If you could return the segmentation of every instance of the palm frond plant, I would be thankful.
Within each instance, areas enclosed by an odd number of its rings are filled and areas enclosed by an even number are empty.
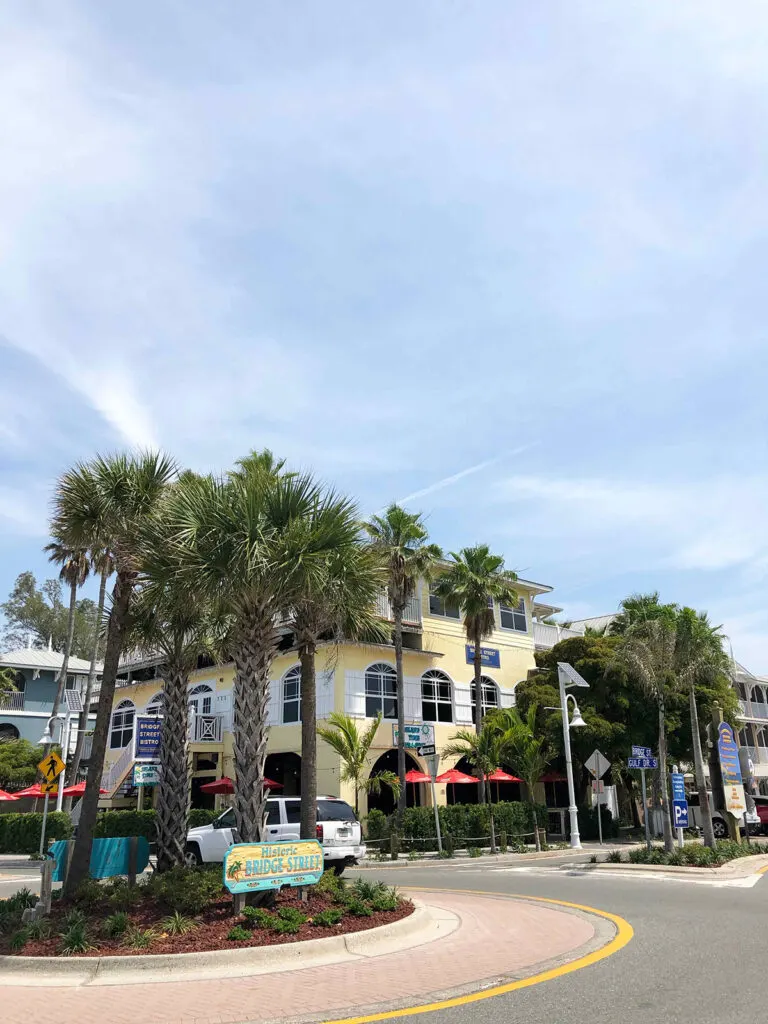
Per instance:
[[[433,576],[442,553],[438,546],[428,542],[428,533],[421,516],[407,511],[393,502],[382,516],[373,516],[365,526],[372,549],[380,558],[386,573],[386,589],[392,613],[395,654],[398,734],[398,777],[400,782],[398,801],[398,825],[402,820],[406,804],[406,776],[403,650],[403,616],[408,602],[417,591],[421,579],[428,583]]]
[[[485,722],[478,731],[469,729],[465,730],[458,730],[442,750],[443,757],[448,758],[454,757],[467,759],[481,780],[489,810],[491,852],[496,854],[496,839],[494,815],[488,778],[501,764],[505,757],[505,746],[504,735],[490,722]]]
[[[381,713],[360,732],[356,720],[344,712],[332,712],[329,716],[327,726],[317,726],[317,733],[339,756],[341,764],[340,779],[344,782],[350,782],[354,788],[355,810],[359,816],[359,796],[362,791],[380,794],[382,785],[389,786],[396,800],[399,795],[399,778],[394,772],[382,771],[370,777],[370,751],[382,718]]]
[[[70,595],[69,600],[67,630],[62,662],[57,681],[57,687],[52,709],[52,715],[57,715],[64,696],[74,633],[75,618],[77,607],[77,592],[89,576],[90,564],[86,550],[71,547],[61,540],[54,540],[43,548],[49,554],[49,560],[61,566],[59,578],[69,586]]]
[[[541,848],[536,808],[535,788],[549,764],[547,741],[543,736],[537,735],[536,722],[538,708],[536,704],[531,704],[524,717],[517,708],[501,709],[490,712],[485,721],[500,732],[503,752],[502,760],[525,782],[527,799],[530,806],[535,845],[538,852]]]

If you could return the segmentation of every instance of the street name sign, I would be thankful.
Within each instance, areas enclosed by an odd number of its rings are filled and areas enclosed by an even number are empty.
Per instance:
[[[627,764],[629,769],[650,770],[654,770],[658,768],[658,758],[654,757],[628,757]]]
[[[632,745],[632,752],[631,750],[632,757],[642,757],[649,758],[653,756],[653,752],[651,748],[637,745]]]
[[[600,779],[607,772],[610,767],[610,763],[606,757],[596,748],[584,764],[593,777]]]
[[[419,756],[426,757],[434,755],[436,751],[435,744],[431,744],[427,745],[419,746],[418,751]]]
[[[280,842],[236,844],[228,848],[224,856],[223,867],[223,884],[233,894],[259,890],[278,889],[284,886],[301,886],[317,884],[323,875],[323,848],[317,840],[287,841]]]

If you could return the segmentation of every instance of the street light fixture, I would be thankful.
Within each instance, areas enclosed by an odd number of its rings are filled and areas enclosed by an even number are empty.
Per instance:
[[[578,823],[578,810],[576,804],[570,741],[570,727],[577,728],[586,726],[574,695],[566,692],[569,688],[578,687],[588,688],[589,684],[581,676],[570,664],[558,661],[558,675],[563,731],[569,800],[570,836],[570,847],[576,849],[581,849],[581,844]],[[573,701],[573,719],[569,722],[568,697]]]

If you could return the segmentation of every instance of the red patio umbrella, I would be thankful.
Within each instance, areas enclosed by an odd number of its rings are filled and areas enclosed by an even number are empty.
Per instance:
[[[0,789],[0,801],[14,801],[18,799],[18,796]]]
[[[552,772],[542,776],[539,781],[546,783],[563,782],[567,781],[567,777],[556,772]]]
[[[523,780],[500,769],[496,769],[493,773],[487,776],[487,781],[496,783],[496,802],[499,803],[499,793],[498,784],[501,782],[522,782]]]
[[[430,783],[432,779],[430,775],[414,769],[407,771],[405,778],[406,782],[413,783]]]
[[[86,781],[79,782],[80,783],[64,788],[63,792],[63,796],[67,797],[78,796],[83,796],[86,788]],[[106,794],[110,791],[100,788],[99,793],[102,794]]]
[[[44,795],[39,784],[34,784],[21,791],[19,791],[15,794],[17,798],[32,797],[38,799],[44,796]]]
[[[200,789],[206,793],[219,794],[230,794],[234,793],[234,784],[231,778],[227,777],[223,777],[201,785]],[[264,786],[269,789],[281,789],[283,785],[266,777],[264,779]]]
[[[435,779],[437,783],[450,784],[468,784],[472,783],[477,784],[478,779],[454,768],[443,773]]]

